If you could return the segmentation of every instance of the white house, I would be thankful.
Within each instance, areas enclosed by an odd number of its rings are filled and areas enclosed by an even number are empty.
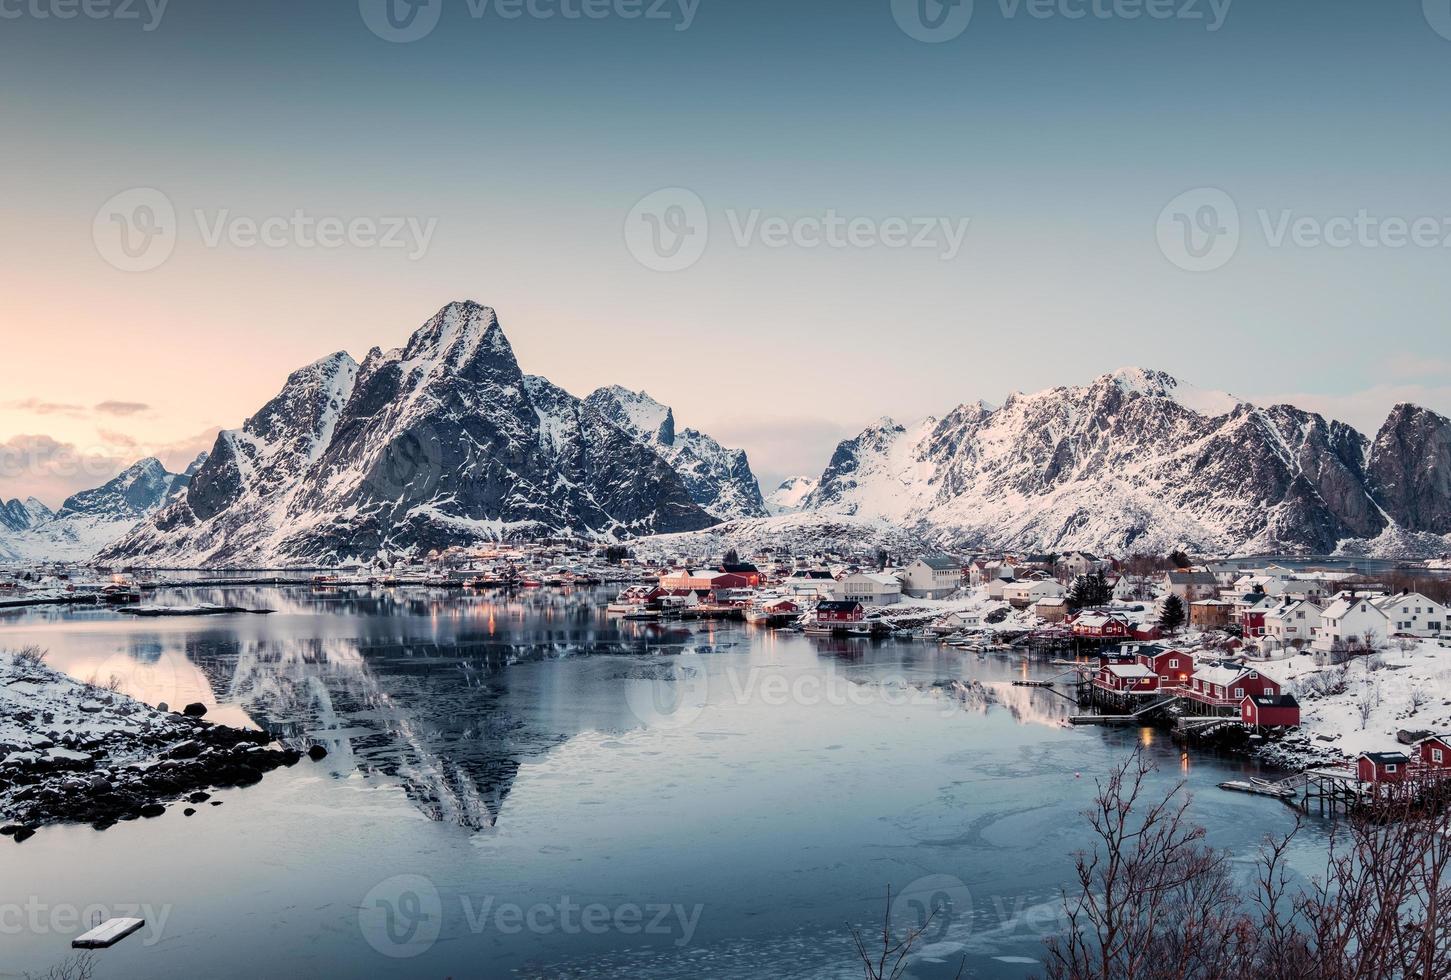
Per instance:
[[[900,602],[902,595],[902,586],[896,575],[889,573],[866,573],[860,572],[844,577],[837,581],[833,594],[836,599],[859,602],[863,607],[887,605]]]
[[[1178,596],[1184,603],[1193,603],[1201,599],[1216,598],[1219,590],[1219,580],[1210,572],[1194,572],[1172,571],[1165,574],[1163,585],[1166,592]]]
[[[1098,571],[1108,563],[1089,552],[1073,551],[1060,556],[1057,563],[1064,567],[1069,574],[1075,576],[1087,574]]]
[[[782,587],[793,596],[805,598],[812,597],[827,598],[836,591],[837,583],[834,577],[825,569],[797,569],[782,582]]]
[[[987,593],[989,598],[995,600],[1003,600],[1007,588],[1016,582],[1014,579],[995,578],[990,580],[987,585]]]
[[[1306,600],[1286,599],[1272,610],[1266,613],[1264,621],[1266,639],[1269,646],[1287,647],[1297,641],[1309,644],[1322,622],[1321,610],[1313,603]]]
[[[1447,608],[1418,593],[1405,593],[1372,600],[1388,618],[1390,622],[1389,629],[1391,634],[1407,634],[1420,637],[1440,637],[1446,629]]]
[[[960,563],[951,558],[940,556],[932,556],[918,559],[905,568],[902,576],[903,588],[907,595],[917,598],[938,599],[948,597],[962,586],[962,571]]]
[[[1315,650],[1326,652],[1350,646],[1363,646],[1368,636],[1374,644],[1383,644],[1388,638],[1390,619],[1369,597],[1343,593],[1322,612],[1322,623],[1311,644]]]
[[[1026,608],[1044,599],[1054,599],[1064,597],[1067,591],[1062,584],[1054,580],[1028,580],[1006,584],[1003,588],[1001,598],[1017,608]]]

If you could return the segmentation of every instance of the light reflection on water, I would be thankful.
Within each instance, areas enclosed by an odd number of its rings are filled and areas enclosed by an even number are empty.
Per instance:
[[[1289,812],[1273,802],[1217,791],[1213,783],[1253,768],[1232,760],[1187,755],[1152,730],[1072,729],[1068,700],[1012,681],[1056,676],[1063,669],[1014,657],[978,657],[923,643],[815,639],[727,624],[657,626],[609,620],[597,592],[471,597],[414,591],[313,593],[305,589],[239,588],[170,595],[167,602],[216,602],[275,610],[271,615],[138,620],[96,609],[36,610],[0,618],[0,644],[48,646],[51,664],[84,678],[114,673],[126,691],[151,702],[204,701],[212,716],[326,744],[328,760],[269,775],[260,787],[222,794],[224,807],[119,826],[99,836],[87,828],[54,829],[0,851],[8,891],[46,902],[138,901],[173,906],[161,943],[124,943],[106,954],[104,977],[305,975],[350,976],[858,976],[844,924],[878,917],[884,889],[945,875],[964,884],[973,913],[957,916],[913,976],[952,975],[961,946],[976,976],[1026,975],[1075,852],[1087,843],[1078,814],[1091,798],[1093,777],[1137,746],[1160,763],[1160,781],[1188,779],[1213,841],[1247,855],[1263,834],[1289,826]],[[701,906],[703,914],[687,945],[672,936],[480,927],[478,910],[486,899],[527,908],[560,902]],[[372,945],[358,907],[398,875],[424,878],[439,896],[438,940],[407,959],[384,957]],[[70,936],[29,933],[5,939],[22,969],[38,969],[61,957]]]

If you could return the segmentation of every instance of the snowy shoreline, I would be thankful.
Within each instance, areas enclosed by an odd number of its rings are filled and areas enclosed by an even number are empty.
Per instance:
[[[161,816],[169,806],[183,800],[196,806],[211,801],[207,789],[253,785],[275,768],[297,764],[303,753],[274,745],[271,735],[201,721],[202,705],[188,706],[187,714],[160,710],[100,686],[84,683],[50,668],[34,657],[0,650],[0,833],[22,843],[40,827],[58,823],[87,823],[101,831],[120,821]]]

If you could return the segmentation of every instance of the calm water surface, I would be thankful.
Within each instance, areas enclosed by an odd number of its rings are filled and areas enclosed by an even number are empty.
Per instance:
[[[829,641],[735,625],[652,628],[606,617],[603,591],[474,597],[410,590],[311,593],[308,589],[239,588],[166,593],[161,602],[213,601],[276,610],[272,615],[145,620],[81,607],[0,614],[0,644],[47,646],[51,664],[83,679],[110,680],[149,703],[206,700],[215,719],[310,738],[330,748],[328,759],[269,774],[259,787],[218,792],[222,805],[96,831],[73,827],[47,829],[20,847],[0,842],[0,976],[40,970],[65,957],[78,917],[145,906],[148,928],[101,955],[98,979],[174,977],[859,977],[847,924],[879,923],[890,884],[898,924],[942,905],[912,977],[951,976],[965,954],[972,977],[1018,977],[1033,973],[1077,849],[1089,844],[1080,813],[1093,796],[1093,777],[1139,747],[1160,765],[1159,782],[1186,779],[1196,794],[1193,813],[1248,872],[1261,837],[1290,827],[1291,812],[1275,802],[1219,791],[1216,782],[1255,770],[1239,760],[1187,755],[1156,732],[1067,727],[1070,703],[1048,691],[1012,687],[1012,679],[1054,676],[1061,668],[1016,657],[982,658],[918,642]],[[1319,846],[1315,829],[1298,844],[1308,862]],[[952,694],[951,680],[981,682],[966,698]]]

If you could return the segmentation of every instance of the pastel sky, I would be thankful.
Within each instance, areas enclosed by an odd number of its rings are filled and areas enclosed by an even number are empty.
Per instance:
[[[177,466],[266,402],[291,370],[333,351],[395,346],[448,300],[471,298],[495,307],[523,365],[581,395],[607,382],[648,390],[687,424],[748,449],[763,483],[822,468],[835,441],[885,413],[905,420],[1141,364],[1254,399],[1289,400],[1373,430],[1398,399],[1451,413],[1446,312],[1450,308],[1451,0],[977,0],[975,7],[895,0],[390,0],[310,0],[92,2],[90,17],[65,0],[0,0],[0,182],[7,218],[0,226],[0,497],[38,494],[52,504],[151,452]],[[319,247],[292,217],[354,223],[338,247]],[[640,247],[687,228],[695,236],[685,251],[639,258]],[[1209,187],[1239,215],[1239,237],[1228,237],[1225,210],[1204,214]],[[830,213],[857,230],[830,243],[812,229]],[[898,229],[923,226],[925,247],[893,247]],[[252,227],[270,227],[271,244],[254,243]]]

